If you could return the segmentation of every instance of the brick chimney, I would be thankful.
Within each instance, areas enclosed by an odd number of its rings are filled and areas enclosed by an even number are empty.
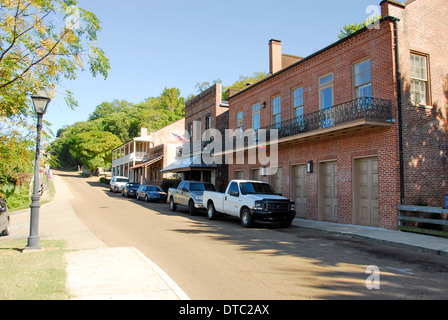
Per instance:
[[[281,70],[282,68],[282,44],[280,40],[271,39],[269,42],[269,48],[270,68],[270,73],[273,74]]]
[[[381,10],[381,14],[383,18],[389,16],[393,16],[398,18],[401,17],[401,11],[406,8],[406,5],[401,2],[394,0],[382,0],[380,4]]]

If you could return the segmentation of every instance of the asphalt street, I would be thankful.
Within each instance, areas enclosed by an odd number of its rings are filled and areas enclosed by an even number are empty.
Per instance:
[[[203,214],[191,217],[186,210],[169,211],[167,203],[148,203],[127,198],[109,191],[107,186],[98,182],[98,178],[83,178],[70,173],[60,173],[73,195],[70,201],[77,215],[90,231],[109,247],[135,247],[170,276],[181,289],[193,300],[212,300],[317,299],[446,299],[448,295],[446,288],[448,283],[448,258],[408,249],[388,246],[361,239],[350,239],[322,232],[293,227],[286,229],[263,226],[247,229],[241,227],[238,220],[226,218],[210,221]],[[376,275],[377,287],[369,286],[367,281]]]

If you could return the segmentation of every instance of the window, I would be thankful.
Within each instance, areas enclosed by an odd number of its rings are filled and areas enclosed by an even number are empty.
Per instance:
[[[428,78],[427,57],[422,55],[415,54],[411,54],[411,102],[415,104],[422,105],[428,105]]]
[[[292,112],[293,118],[297,119],[295,121],[299,123],[303,122],[303,116],[304,112],[303,107],[304,102],[303,93],[303,87],[293,89],[292,95],[292,99],[293,105],[292,103],[293,110],[293,114]]]
[[[239,128],[242,133],[243,129],[243,111],[241,111],[237,113],[236,120],[236,127],[238,130]]]
[[[232,182],[230,186],[229,185],[229,189],[228,191],[229,195],[232,195],[232,192],[236,192],[235,196],[237,193],[239,196],[238,184],[236,182]]]
[[[252,107],[252,127],[254,130],[258,130],[260,127],[260,104],[257,104]]]
[[[372,97],[371,74],[371,63],[370,59],[369,59],[356,63],[354,66],[354,78],[355,94],[355,98],[368,97]]]
[[[281,96],[277,96],[272,99],[272,123],[276,129],[280,129],[281,121]]]
[[[193,137],[193,125],[191,122],[188,126],[188,131],[190,139],[191,138]]]
[[[319,98],[320,108],[323,110],[329,108],[333,106],[333,73],[331,73],[326,75],[319,78]]]
[[[206,117],[206,130],[212,129],[211,128],[211,117],[210,115]]]

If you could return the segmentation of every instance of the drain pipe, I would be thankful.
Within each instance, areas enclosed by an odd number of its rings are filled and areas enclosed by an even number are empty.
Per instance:
[[[396,73],[397,97],[398,125],[399,127],[399,156],[400,178],[400,202],[403,206],[405,203],[404,177],[404,166],[403,143],[403,133],[402,110],[402,84],[400,63],[399,50],[398,23],[400,19],[394,17],[394,27],[395,49]]]

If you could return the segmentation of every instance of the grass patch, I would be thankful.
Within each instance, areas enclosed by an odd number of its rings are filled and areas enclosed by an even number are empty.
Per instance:
[[[22,252],[27,244],[26,240],[0,243],[0,264],[1,268],[0,277],[0,300],[68,300],[68,291],[66,287],[66,267],[64,259],[64,253],[65,241],[41,241],[41,245],[45,250]]]

